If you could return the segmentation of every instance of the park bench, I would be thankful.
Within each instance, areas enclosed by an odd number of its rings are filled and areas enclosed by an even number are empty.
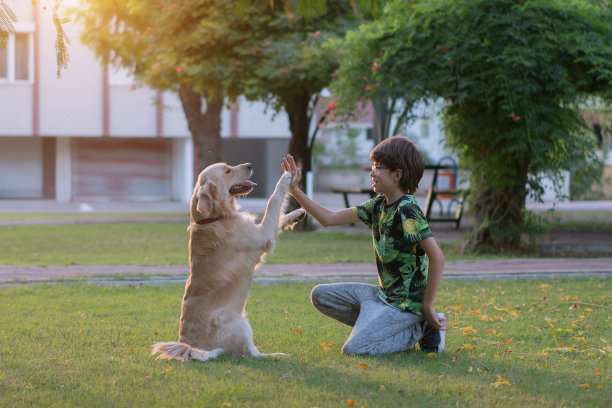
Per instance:
[[[463,203],[464,195],[462,189],[457,188],[457,180],[458,168],[456,162],[449,156],[445,156],[440,159],[436,165],[429,165],[425,168],[429,170],[434,170],[432,181],[427,195],[426,206],[424,214],[428,222],[451,222],[455,223],[455,229],[459,229],[463,211]],[[433,207],[434,203],[438,203],[439,208],[438,215],[434,217]],[[441,174],[447,181],[444,186],[439,184]],[[446,210],[445,210],[441,199],[449,199]],[[442,164],[450,161],[451,164]],[[454,206],[455,210],[451,211]]]
[[[432,181],[428,191],[424,214],[428,222],[451,222],[455,223],[455,228],[459,229],[463,211],[463,190],[456,188],[458,168],[454,160],[448,156],[444,156],[436,165],[426,165],[425,169],[434,171]],[[347,208],[351,207],[349,200],[349,194],[368,194],[371,198],[377,195],[372,189],[348,188],[337,188],[332,190],[335,193],[342,194],[344,202]],[[440,176],[448,180],[447,185],[439,186]],[[439,210],[436,215],[433,209],[434,203],[438,204]],[[447,199],[448,203],[445,211],[442,199]],[[451,164],[442,164],[446,161],[451,161]],[[370,166],[364,169],[370,170]]]

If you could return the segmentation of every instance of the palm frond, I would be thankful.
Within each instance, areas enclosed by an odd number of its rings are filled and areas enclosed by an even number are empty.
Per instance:
[[[17,22],[17,18],[14,13],[3,0],[0,0],[0,49],[4,48],[11,34],[15,33],[13,23]]]
[[[57,1],[53,13],[53,22],[55,26],[57,35],[55,42],[57,66],[57,77],[60,78],[61,76],[61,70],[67,68],[69,59],[68,49],[68,45],[70,45],[70,41],[65,32],[62,25],[63,24],[69,21],[69,19],[60,19],[58,13],[59,5],[60,1]]]

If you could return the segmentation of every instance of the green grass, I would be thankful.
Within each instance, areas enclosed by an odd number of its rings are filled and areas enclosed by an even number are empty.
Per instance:
[[[321,315],[309,303],[310,285],[299,283],[253,287],[247,308],[258,348],[263,352],[285,352],[291,355],[280,358],[252,359],[226,355],[208,363],[155,361],[148,353],[154,341],[176,341],[183,288],[179,285],[103,287],[92,285],[60,285],[0,287],[0,406],[166,407],[170,406],[243,407],[344,407],[351,398],[357,407],[450,407],[602,407],[610,404],[612,381],[609,295],[612,291],[611,280],[584,280],[443,282],[438,297],[438,309],[450,314],[446,353],[439,357],[429,357],[417,349],[388,356],[368,357],[342,356],[339,351],[351,329]]]
[[[187,264],[188,260],[188,246],[189,234],[184,223],[115,223],[111,224],[71,224],[26,226],[0,226],[0,264],[11,265],[162,265]],[[274,254],[267,256],[266,263],[308,263],[373,262],[371,238],[368,234],[347,234],[334,232],[310,233],[287,232],[282,234]]]
[[[153,213],[104,213],[92,212],[90,213],[0,213],[0,221],[18,221],[41,220],[97,220],[113,218],[114,219],[154,219],[173,219],[189,221],[189,213],[161,213],[157,212]]]
[[[181,222],[167,222],[163,223],[109,223],[0,226],[0,264],[9,265],[170,265],[184,264],[188,263],[188,245],[189,235],[186,229],[186,224]],[[300,232],[290,231],[281,235],[274,253],[266,256],[266,263],[275,264],[310,263],[374,262],[371,236],[367,233],[348,234],[340,232],[323,231],[313,232]],[[516,254],[502,254],[484,255],[462,254],[456,245],[445,243],[439,243],[448,260],[475,259],[505,259],[516,256]]]

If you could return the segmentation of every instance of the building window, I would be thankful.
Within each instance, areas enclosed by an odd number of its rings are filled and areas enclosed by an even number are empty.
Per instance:
[[[8,70],[7,51],[7,47],[0,49],[0,79],[8,79]]]
[[[23,33],[19,32],[10,37],[4,48],[0,50],[0,80],[11,82],[31,82],[33,69],[32,60],[32,44],[33,41],[31,33]]]

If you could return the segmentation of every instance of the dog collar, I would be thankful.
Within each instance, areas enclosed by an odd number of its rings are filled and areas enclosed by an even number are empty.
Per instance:
[[[196,221],[196,224],[201,225],[202,225],[206,224],[211,223],[220,219],[221,218],[207,218],[202,220]]]

